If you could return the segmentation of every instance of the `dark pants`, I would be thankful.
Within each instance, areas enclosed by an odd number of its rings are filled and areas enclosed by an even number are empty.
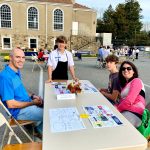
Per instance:
[[[136,53],[136,59],[138,59],[138,53]]]

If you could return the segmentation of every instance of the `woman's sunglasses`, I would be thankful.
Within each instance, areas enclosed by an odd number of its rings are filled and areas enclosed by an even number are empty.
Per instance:
[[[132,67],[122,67],[122,69],[120,70],[125,71],[127,68],[128,71],[132,70]]]

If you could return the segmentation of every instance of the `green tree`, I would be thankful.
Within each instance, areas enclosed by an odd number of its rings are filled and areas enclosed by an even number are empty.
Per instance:
[[[128,23],[128,31],[127,38],[130,39],[134,39],[134,41],[135,39],[134,44],[136,44],[136,34],[139,34],[142,27],[142,22],[139,20],[143,17],[140,14],[142,10],[140,7],[139,3],[137,2],[139,1],[133,0],[126,0],[125,6],[126,18],[126,19]]]
[[[142,10],[137,0],[125,0],[125,3],[121,4],[118,5],[114,11],[111,5],[110,5],[103,15],[103,19],[98,21],[97,30],[97,31],[106,32],[111,32],[113,36],[113,40],[114,44],[119,45],[127,44],[130,45],[136,45],[138,41],[137,39],[137,35],[139,35],[142,27],[142,23],[140,19],[142,18],[141,14],[140,14]]]
[[[113,10],[112,5],[109,5],[108,9],[104,12],[103,16],[103,20],[105,27],[105,32],[109,33],[116,32],[114,31],[115,29],[114,19],[113,19],[115,11]]]
[[[126,44],[126,39],[127,41],[126,35],[128,31],[128,22],[126,18],[125,5],[123,4],[119,4],[116,8],[116,10],[114,14],[114,21],[116,29],[116,32],[114,36],[112,37],[115,38],[118,42],[118,44],[116,43],[118,45],[121,45]]]

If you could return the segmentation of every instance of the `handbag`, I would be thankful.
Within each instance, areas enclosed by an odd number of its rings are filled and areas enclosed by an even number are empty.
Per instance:
[[[144,111],[142,115],[142,122],[140,126],[138,127],[137,128],[137,129],[144,137],[148,139],[150,136],[150,111],[148,109],[144,109]]]

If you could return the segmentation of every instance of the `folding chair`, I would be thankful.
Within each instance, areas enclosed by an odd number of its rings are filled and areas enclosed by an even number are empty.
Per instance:
[[[34,124],[35,122],[34,121],[26,120],[17,120],[14,118],[13,117],[5,106],[2,102],[0,98],[0,107],[1,105],[4,111],[5,109],[5,111],[9,117],[9,121],[8,121],[10,126],[13,127],[19,127],[24,134],[28,137],[29,140],[33,142],[34,138]],[[33,129],[32,128],[33,134],[33,141],[32,139],[26,132],[23,128],[22,126],[28,125],[31,124]],[[2,138],[2,144],[4,142],[4,138],[7,132],[7,128],[5,128],[5,130],[4,134]]]
[[[96,66],[98,63],[98,67],[101,69],[106,68],[106,63],[105,59],[102,58],[98,56],[96,62]]]
[[[31,150],[35,149],[38,150],[42,150],[42,143],[33,142],[31,139],[31,143],[22,143],[22,142],[18,136],[16,135],[14,131],[9,124],[9,123],[4,116],[0,113],[0,127],[3,127],[1,126],[6,125],[6,127],[10,130],[7,144],[3,147],[3,145],[0,145],[4,148],[1,150]],[[20,144],[10,144],[12,137],[13,136],[14,136],[18,142]]]

